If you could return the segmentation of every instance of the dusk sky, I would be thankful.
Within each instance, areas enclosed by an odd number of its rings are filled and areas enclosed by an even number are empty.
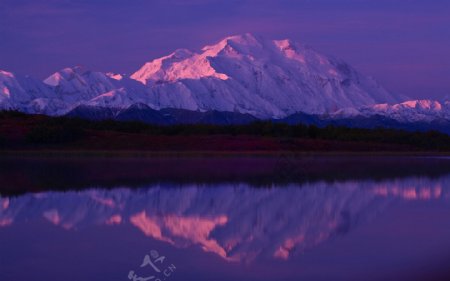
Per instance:
[[[391,91],[417,98],[442,98],[450,93],[450,0],[282,0],[276,1],[258,0],[0,0],[0,69],[32,75],[42,79],[57,70],[68,66],[81,65],[93,70],[132,73],[149,60],[168,54],[178,48],[198,49],[207,44],[211,44],[229,35],[250,32],[274,39],[290,38],[308,45],[326,54],[342,58],[364,73],[373,76]]]

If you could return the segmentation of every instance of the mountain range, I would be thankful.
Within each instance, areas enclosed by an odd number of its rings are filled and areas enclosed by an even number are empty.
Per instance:
[[[0,71],[0,109],[13,109],[28,113],[57,116],[66,115],[94,119],[134,120],[160,124],[187,123],[200,123],[229,124],[250,122],[259,119],[269,119],[293,123],[306,121],[318,125],[346,125],[358,127],[373,127],[382,126],[421,130],[434,129],[450,133],[450,101],[414,100],[390,93],[370,77],[363,75],[341,60],[323,55],[305,45],[288,40],[270,40],[250,34],[226,37],[216,44],[207,46],[196,52],[180,49],[171,54],[146,63],[132,75],[89,71],[80,67],[66,68],[51,75],[43,81],[5,71]]]

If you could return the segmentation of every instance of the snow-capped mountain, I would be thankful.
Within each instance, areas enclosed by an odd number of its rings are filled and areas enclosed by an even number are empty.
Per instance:
[[[0,72],[0,107],[17,109],[25,112],[58,115],[64,114],[81,105],[97,106],[111,108],[126,108],[136,103],[145,104],[153,109],[174,108],[201,111],[213,110],[251,114],[259,118],[279,118],[298,112],[313,114],[331,113],[342,108],[368,106],[379,103],[396,103],[400,99],[389,93],[371,78],[360,74],[344,62],[322,55],[308,47],[288,40],[268,40],[248,34],[226,38],[215,45],[207,46],[198,52],[178,50],[167,56],[150,61],[129,77],[120,74],[86,71],[79,67],[64,69],[53,74],[42,82],[27,77],[23,78],[8,72]]]
[[[151,61],[130,77],[152,87],[152,103],[159,108],[169,107],[196,110],[210,110],[233,111],[248,113],[260,118],[282,117],[300,111],[311,114],[331,112],[344,107],[359,107],[384,102],[399,101],[373,80],[360,74],[344,62],[324,56],[307,47],[289,40],[268,40],[245,33],[245,35],[228,37],[214,45],[204,47],[198,54],[185,50],[179,50],[168,56]]]
[[[75,103],[93,99],[105,93],[112,91],[116,89],[111,80],[106,74],[99,72],[84,71],[81,67],[75,67],[73,68],[66,68],[51,75],[51,76],[44,80],[44,83],[54,87],[57,97],[69,103]]]
[[[335,117],[349,117],[360,116],[369,117],[374,115],[378,115],[387,117],[403,123],[418,122],[430,122],[436,120],[445,120],[450,121],[450,101],[444,101],[442,102],[430,100],[413,100],[391,105],[387,104],[378,104],[357,109],[353,108],[342,109],[337,111],[332,115]]]
[[[54,92],[51,87],[36,79],[26,76],[17,75],[10,72],[0,70],[0,109],[18,109],[27,112],[35,112],[50,113],[54,103],[58,103],[57,99],[54,99]]]
[[[146,63],[132,75],[88,71],[80,67],[66,68],[55,73],[42,81],[0,70],[0,109],[14,109],[29,113],[41,113],[49,115],[66,115],[94,119],[132,120],[163,124],[202,122],[222,124],[251,122],[255,117],[261,119],[274,119],[290,123],[303,122],[319,125],[349,125],[355,127],[374,127],[383,126],[410,130],[405,124],[416,124],[411,128],[423,130],[434,129],[450,133],[450,101],[413,100],[404,102],[406,98],[392,95],[371,78],[360,74],[346,63],[323,55],[304,45],[288,40],[269,40],[248,34],[225,38],[216,44],[205,47],[197,52],[181,49],[171,54]]]
[[[302,113],[296,113],[281,119],[274,120],[274,122],[283,123],[294,124],[303,123],[301,124],[315,125],[321,127],[332,126],[373,129],[378,128],[384,128],[397,129],[411,131],[438,131],[450,135],[450,101],[445,101],[441,102],[429,100],[414,100],[396,104],[379,104],[357,108],[343,108],[331,114],[324,114],[314,115]]]

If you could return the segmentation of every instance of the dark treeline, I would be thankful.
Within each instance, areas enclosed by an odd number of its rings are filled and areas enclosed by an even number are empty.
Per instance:
[[[379,128],[375,129],[364,129],[329,126],[322,128],[300,124],[294,125],[281,124],[268,121],[259,121],[244,125],[224,125],[188,124],[163,126],[147,124],[139,122],[120,122],[111,120],[99,121],[93,121],[82,119],[62,117],[45,117],[41,116],[41,120],[32,124],[26,134],[25,139],[27,143],[39,144],[64,143],[79,140],[93,131],[110,131],[135,134],[175,136],[202,135],[225,135],[234,136],[245,135],[280,138],[299,138],[344,141],[380,143],[406,145],[417,147],[422,149],[439,150],[443,151],[450,150],[450,136],[435,131],[423,132],[413,132],[400,130]],[[2,111],[0,115],[0,120],[21,119],[33,118],[32,116],[12,111]],[[5,143],[5,136],[0,135],[0,144]]]

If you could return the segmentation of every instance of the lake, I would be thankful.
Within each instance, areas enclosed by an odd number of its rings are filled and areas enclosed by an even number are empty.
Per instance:
[[[0,280],[171,280],[222,281],[235,280],[450,280],[450,158],[438,157],[361,156],[280,156],[225,157],[45,157],[5,156],[0,159]]]

